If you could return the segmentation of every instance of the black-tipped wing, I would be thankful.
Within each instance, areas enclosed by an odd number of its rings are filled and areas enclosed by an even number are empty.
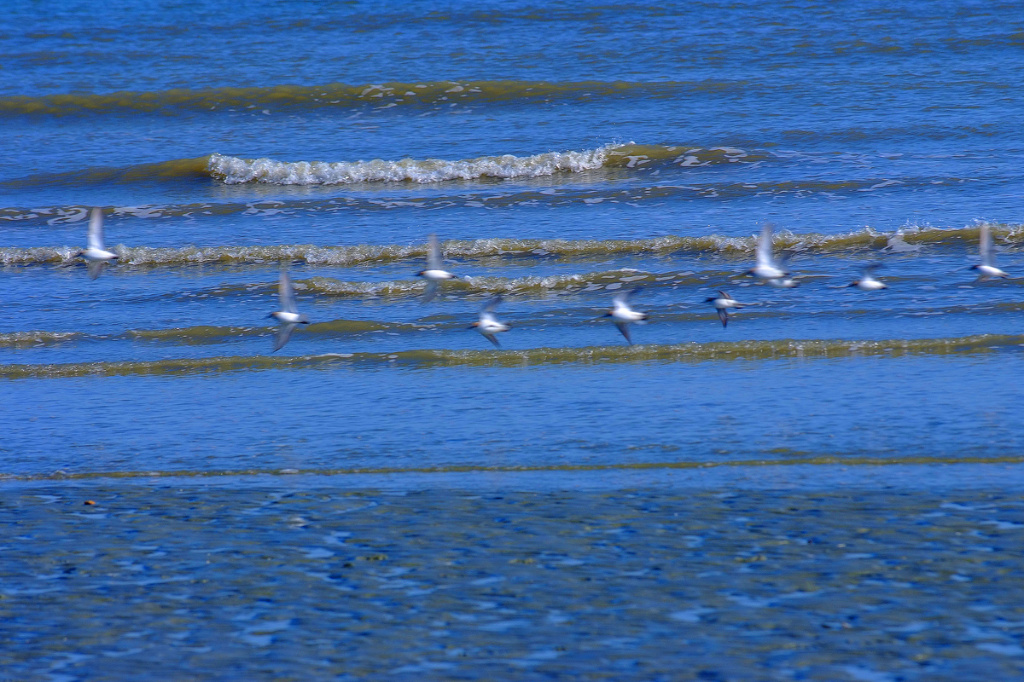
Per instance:
[[[630,334],[629,323],[623,322],[615,322],[615,325],[626,340],[630,344],[628,345],[633,345]]]
[[[773,230],[771,224],[766,223],[762,228],[757,244],[756,251],[756,260],[758,265],[773,266],[772,247],[772,236]]]
[[[429,279],[424,292],[423,301],[424,303],[432,301],[436,297],[438,290],[438,282]]]
[[[98,278],[103,271],[106,264],[106,261],[88,261],[87,268],[89,277],[94,280]]]
[[[279,299],[282,311],[293,313],[298,313],[292,285],[287,272],[282,270],[280,274],[279,283]]]
[[[863,273],[870,276],[874,272],[883,267],[883,262],[873,262],[866,265],[862,268]]]
[[[718,308],[717,311],[719,318],[723,325],[723,327],[727,327],[729,316],[727,310],[723,308]]]
[[[979,245],[981,264],[989,266],[993,266],[993,243],[990,228],[987,223],[981,223],[979,227]]]
[[[618,304],[625,306],[637,295],[642,292],[644,287],[637,287],[626,291],[619,292],[613,297],[613,301]]]
[[[275,338],[275,341],[273,351],[275,352],[282,348],[289,340],[297,325],[296,323],[288,323],[280,326]]]
[[[440,245],[436,234],[431,233],[428,238],[427,264],[429,270],[442,270],[442,263]]]
[[[103,239],[103,216],[101,208],[92,208],[90,215],[90,219],[88,228],[87,245],[89,249],[104,250]]]
[[[487,301],[481,309],[481,313],[493,313],[498,305],[503,301],[503,297],[500,295],[496,295]]]

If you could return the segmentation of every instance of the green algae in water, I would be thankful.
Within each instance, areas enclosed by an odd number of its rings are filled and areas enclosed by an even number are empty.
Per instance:
[[[703,362],[729,360],[767,360],[783,358],[852,358],[867,356],[950,355],[987,353],[1024,345],[1024,336],[987,334],[967,337],[927,339],[855,340],[779,340],[674,344],[664,345],[608,346],[573,348],[540,348],[522,351],[413,350],[390,353],[332,353],[303,356],[237,356],[133,362],[132,361],[0,366],[0,378],[14,379],[94,376],[165,375],[253,370],[327,368],[333,365],[376,366],[468,366],[512,367],[557,364],[591,364],[646,362]]]

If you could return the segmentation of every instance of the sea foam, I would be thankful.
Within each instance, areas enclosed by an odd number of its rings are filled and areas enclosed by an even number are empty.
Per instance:
[[[284,185],[327,185],[372,182],[397,182],[430,183],[457,180],[469,180],[486,177],[503,179],[548,176],[561,172],[579,172],[601,168],[608,158],[612,146],[605,146],[594,149],[579,151],[550,152],[527,156],[504,155],[496,156],[484,156],[466,160],[418,159],[325,162],[288,162],[265,158],[250,160],[217,154],[210,155],[208,166],[210,174],[228,184],[258,183]]]

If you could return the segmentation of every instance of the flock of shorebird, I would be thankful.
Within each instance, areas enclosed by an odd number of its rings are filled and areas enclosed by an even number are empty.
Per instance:
[[[745,273],[765,281],[770,286],[780,288],[792,288],[800,285],[781,264],[775,260],[772,249],[772,227],[766,224],[762,229],[756,249],[756,265]],[[311,323],[308,317],[298,311],[293,288],[287,270],[281,270],[279,281],[279,298],[281,309],[268,315],[280,323],[273,350],[277,351],[285,345],[298,325]],[[100,275],[106,264],[117,259],[118,255],[106,249],[103,240],[103,215],[100,208],[92,208],[86,248],[75,255],[85,259],[90,277],[94,279]],[[429,302],[436,297],[441,282],[459,277],[444,268],[439,241],[434,233],[429,238],[426,269],[415,273],[427,281],[423,302]],[[647,314],[636,310],[629,303],[643,287],[619,293],[613,297],[613,308],[602,316],[610,318],[628,343],[632,345],[629,325],[649,319]],[[510,330],[511,326],[498,320],[494,311],[503,298],[499,295],[490,299],[480,311],[478,320],[469,327],[478,331],[498,349],[500,345],[496,334]],[[978,272],[978,281],[1009,277],[1006,273],[994,264],[992,236],[988,225],[983,223],[979,227],[981,262],[970,268]],[[742,308],[746,305],[734,299],[723,290],[718,290],[718,295],[705,299],[716,311],[723,326],[727,326],[730,310]],[[861,278],[848,285],[866,291],[886,289],[887,285],[875,278],[873,273],[880,267],[881,263],[872,263],[864,267]]]

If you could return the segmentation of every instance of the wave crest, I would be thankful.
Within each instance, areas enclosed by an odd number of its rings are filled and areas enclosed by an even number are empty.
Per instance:
[[[190,182],[213,179],[230,185],[250,183],[276,185],[325,186],[364,183],[436,183],[450,181],[525,179],[608,169],[639,171],[668,167],[688,168],[734,163],[754,163],[773,158],[769,153],[725,147],[699,148],[627,143],[574,151],[552,151],[526,156],[507,154],[452,160],[431,158],[423,159],[332,161],[284,161],[267,158],[249,159],[221,154],[115,167],[93,167],[63,172],[41,173],[0,181],[0,187],[19,189],[61,186],[77,187],[116,184],[145,185]],[[19,212],[3,209],[0,220],[14,219]]]
[[[560,172],[579,172],[598,169],[604,165],[612,147],[606,146],[595,149],[581,151],[551,152],[523,157],[513,155],[487,156],[467,160],[415,159],[408,158],[397,161],[376,160],[347,162],[287,162],[264,158],[250,160],[217,154],[212,154],[207,165],[211,175],[227,184],[257,183],[283,185],[328,185],[362,183],[395,182],[430,183],[454,180],[530,178],[553,175]]]

